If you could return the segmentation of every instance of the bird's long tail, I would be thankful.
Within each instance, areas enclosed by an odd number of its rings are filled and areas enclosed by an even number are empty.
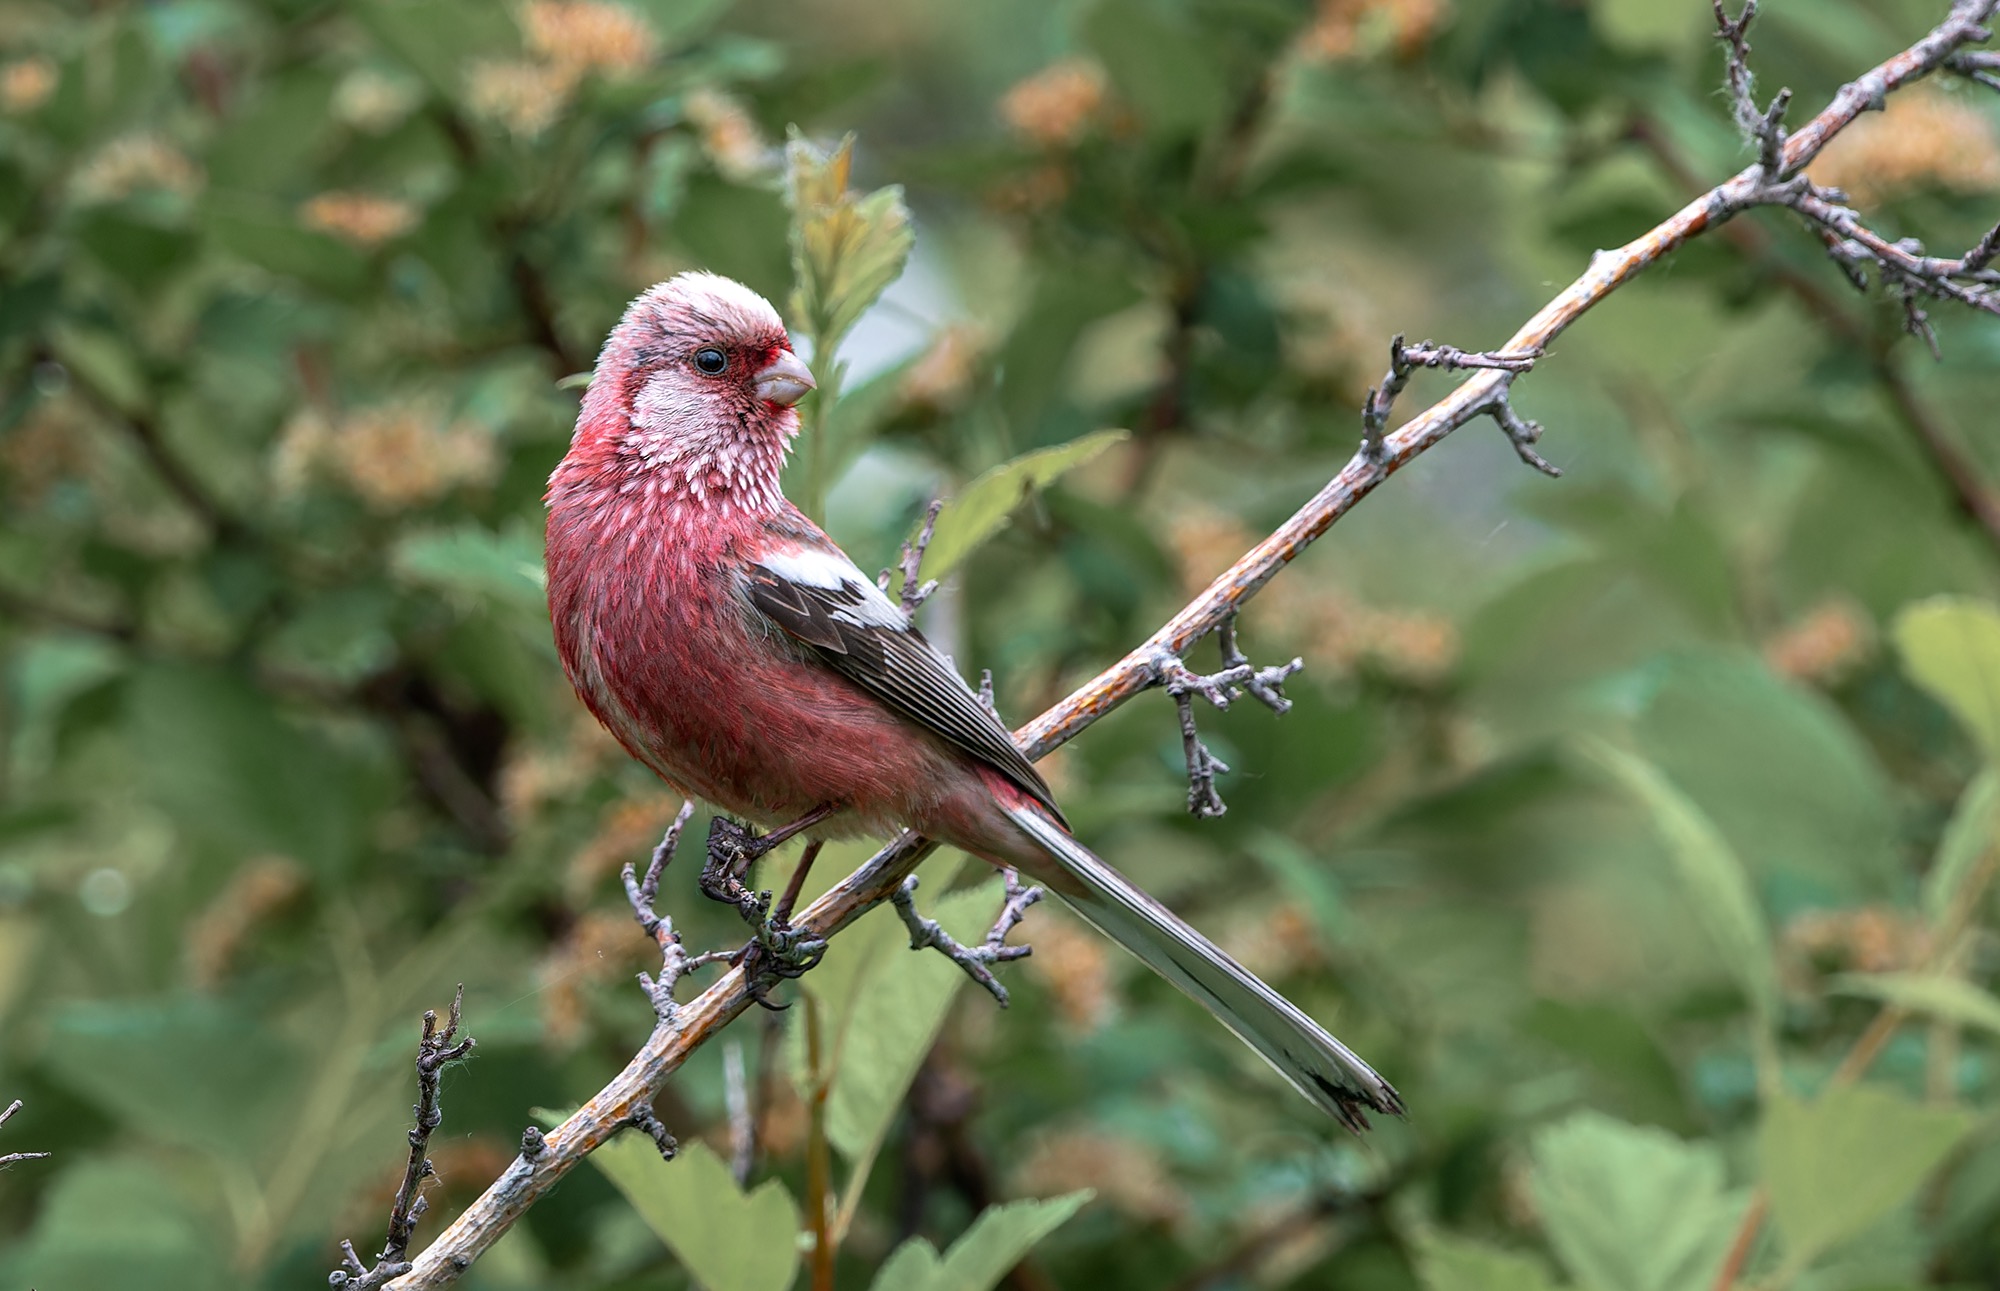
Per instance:
[[[1032,803],[1018,801],[1005,807],[1009,815],[1075,882],[1052,884],[1060,895],[1087,920],[1213,1014],[1305,1096],[1357,1133],[1368,1128],[1367,1110],[1402,1116],[1406,1109],[1395,1089],[1349,1048],[1201,934],[1089,851]]]

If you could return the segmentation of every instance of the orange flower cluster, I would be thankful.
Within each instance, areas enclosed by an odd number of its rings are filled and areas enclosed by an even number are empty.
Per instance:
[[[566,682],[558,681],[553,692],[556,706],[569,706],[572,716],[559,742],[552,746],[512,745],[500,773],[500,801],[508,822],[517,830],[532,820],[547,803],[570,796],[584,787],[600,770],[625,763],[626,755],[593,716],[577,702]]]
[[[717,90],[704,87],[690,92],[684,103],[685,116],[699,131],[703,152],[725,178],[741,182],[771,172],[780,162],[782,154],[766,140],[753,119],[738,100]]]
[[[658,53],[658,35],[642,16],[624,6],[599,0],[531,0],[519,10],[519,20],[531,58],[523,60],[482,60],[473,64],[468,75],[468,104],[476,114],[499,123],[515,135],[528,139],[540,134],[560,116],[578,85],[590,74],[627,75],[650,64]]]
[[[1888,972],[1914,968],[1926,957],[1929,941],[1927,931],[1921,921],[1911,914],[1883,906],[1866,906],[1851,910],[1811,911],[1793,918],[1782,931],[1781,943],[1786,959],[1833,971]]]
[[[311,409],[295,415],[282,434],[273,458],[273,475],[281,491],[296,491],[316,469],[334,475],[377,512],[397,512],[428,503],[456,489],[490,482],[500,466],[494,437],[482,427],[467,421],[448,422],[437,408],[420,402],[381,406],[346,415],[334,424]]]
[[[569,70],[576,78],[591,73],[624,73],[648,66],[657,54],[658,36],[644,18],[622,5],[595,0],[532,0],[522,8],[520,19],[528,47],[537,58],[549,65]]]
[[[296,860],[275,855],[250,858],[192,923],[183,947],[189,981],[199,989],[211,989],[223,980],[248,936],[260,925],[292,904],[307,886],[307,872]]]
[[[86,203],[114,202],[144,192],[161,192],[185,197],[198,190],[204,180],[200,169],[184,154],[156,134],[138,133],[119,137],[106,144],[79,169],[73,181],[76,199]]]
[[[1172,1181],[1167,1164],[1154,1146],[1132,1137],[1096,1129],[1072,1129],[1038,1134],[1010,1176],[1011,1191],[1024,1196],[1052,1196],[1085,1188],[1094,1189],[1099,1199],[1121,1213],[1140,1222],[1173,1225],[1188,1218],[1192,1208],[1187,1194]]]
[[[1445,0],[1320,0],[1314,19],[1299,36],[1293,48],[1302,60],[1314,63],[1349,61],[1362,56],[1379,43],[1385,43],[1398,60],[1409,60],[1421,54],[1444,23],[1449,10]]]
[[[1106,939],[1066,912],[1053,912],[1047,917],[1036,918],[1029,938],[1035,953],[1023,963],[1050,992],[1065,1023],[1078,1032],[1089,1034],[1108,1021],[1118,1007],[1113,978],[1115,969]]]
[[[1308,664],[1318,670],[1330,664],[1335,675],[1367,670],[1411,686],[1430,686],[1445,680],[1457,666],[1462,644],[1456,626],[1444,615],[1423,611],[1381,609],[1364,604],[1338,588],[1305,587],[1284,598],[1259,598],[1247,611],[1253,626],[1309,651]],[[1190,596],[1200,591],[1261,538],[1233,517],[1197,507],[1176,517],[1167,539],[1179,566],[1183,590]]]
[[[39,108],[53,93],[59,77],[53,61],[36,56],[12,61],[0,67],[0,110],[10,114],[24,114]]]
[[[404,234],[416,225],[420,214],[413,205],[399,199],[357,191],[329,191],[315,196],[301,205],[298,216],[305,227],[334,236],[357,247],[368,249]]]
[[[1864,610],[1842,597],[1827,600],[1765,642],[1762,653],[1773,670],[1792,679],[1822,686],[1836,686],[1848,678],[1873,655],[1877,641],[1875,625]]]
[[[1090,59],[1074,58],[1056,62],[1011,87],[1000,100],[999,113],[1007,125],[1023,138],[1041,147],[1054,149],[1074,146],[1101,119],[1107,102],[1107,81],[1102,68]]]
[[[1814,183],[1839,188],[1858,204],[1870,204],[1925,185],[1961,192],[1982,192],[2000,188],[2000,141],[1990,117],[1971,104],[1925,84],[1888,98],[1885,111],[1865,116],[1837,136],[1808,169]]]
[[[543,987],[540,997],[545,1032],[551,1044],[561,1050],[581,1041],[588,1018],[585,988],[615,977],[625,978],[649,964],[657,968],[658,952],[627,911],[607,909],[586,911],[544,958],[541,973]]]
[[[643,871],[650,854],[682,805],[679,797],[663,789],[614,800],[600,814],[598,831],[573,855],[566,869],[565,888],[571,899],[582,904],[596,894],[607,877],[618,872],[628,861]]]

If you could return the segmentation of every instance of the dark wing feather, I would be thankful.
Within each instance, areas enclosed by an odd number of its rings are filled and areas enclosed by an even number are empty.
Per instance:
[[[858,621],[853,615],[875,589],[848,583],[833,589],[795,583],[760,567],[754,568],[745,588],[749,602],[786,633],[811,649],[819,658],[908,719],[942,737],[999,770],[1068,827],[1046,783],[1001,724],[922,635],[913,628],[884,626]]]

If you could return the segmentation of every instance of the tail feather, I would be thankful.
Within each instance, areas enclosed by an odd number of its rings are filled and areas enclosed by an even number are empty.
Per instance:
[[[1055,888],[1082,916],[1210,1012],[1271,1065],[1304,1096],[1357,1133],[1370,1127],[1365,1111],[1404,1116],[1405,1108],[1396,1090],[1355,1053],[1188,924],[1095,856],[1034,806],[1024,802],[1008,808],[1010,817],[1077,882]]]

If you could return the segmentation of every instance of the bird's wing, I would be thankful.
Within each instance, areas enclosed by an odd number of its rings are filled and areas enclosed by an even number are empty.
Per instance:
[[[743,593],[754,608],[816,656],[907,719],[939,735],[1000,771],[1061,821],[1062,816],[1047,785],[998,719],[983,705],[949,663],[907,620],[902,611],[839,550],[814,544],[771,545],[750,566]]]

